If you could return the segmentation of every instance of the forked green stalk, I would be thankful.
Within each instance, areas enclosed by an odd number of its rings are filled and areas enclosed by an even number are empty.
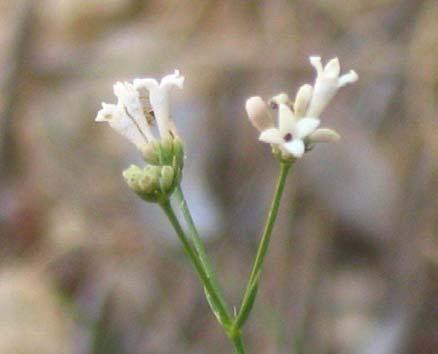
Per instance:
[[[204,244],[197,230],[182,191],[180,185],[177,186],[174,195],[183,216],[187,224],[190,238],[192,242],[187,237],[177,218],[168,199],[160,204],[170,221],[183,245],[184,249],[194,266],[204,287],[207,299],[212,309],[234,346],[236,354],[246,354],[242,338],[242,328],[252,309],[256,295],[261,272],[268,249],[274,224],[277,216],[281,198],[284,190],[286,178],[293,163],[282,161],[280,167],[280,173],[278,178],[274,195],[268,215],[266,223],[245,291],[239,311],[234,320],[232,319],[207,255]]]
[[[249,278],[241,305],[233,326],[236,331],[239,331],[243,326],[252,308],[255,298],[262,268],[269,245],[274,224],[277,216],[281,198],[284,190],[286,178],[293,162],[288,162],[282,161],[280,167],[280,173],[277,181],[276,188],[260,243],[257,252],[255,260]]]

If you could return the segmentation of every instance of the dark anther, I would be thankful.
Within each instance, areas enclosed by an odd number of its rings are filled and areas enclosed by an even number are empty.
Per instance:
[[[269,103],[270,107],[275,110],[279,107],[278,106],[277,102],[273,101],[272,99]]]
[[[155,119],[155,114],[153,110],[152,109],[148,111],[145,111],[145,116],[148,123],[148,124],[152,125],[154,123]]]
[[[292,135],[291,133],[287,133],[284,137],[284,139],[287,143],[288,142],[292,140]]]

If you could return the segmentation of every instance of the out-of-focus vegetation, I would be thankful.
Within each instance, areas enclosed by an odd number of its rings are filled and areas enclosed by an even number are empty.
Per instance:
[[[319,53],[325,60],[338,55],[345,69],[353,68],[360,74],[359,82],[341,91],[321,119],[344,136],[338,145],[320,147],[300,161],[290,179],[273,239],[260,292],[246,337],[251,353],[293,353],[300,346],[303,353],[428,354],[438,351],[436,305],[438,138],[437,113],[438,81],[438,3],[434,0],[253,0],[249,1],[177,0],[170,1],[112,0],[0,0],[0,255],[0,353],[108,353],[229,353],[231,349],[207,307],[200,287],[168,224],[156,206],[142,204],[123,183],[120,170],[139,159],[134,147],[108,128],[93,122],[101,101],[113,102],[111,86],[114,81],[165,74],[178,67],[186,77],[186,88],[174,99],[173,114],[182,136],[187,140],[187,163],[183,185],[226,289],[228,298],[237,304],[252,260],[277,171],[268,147],[258,143],[256,133],[246,120],[244,98],[258,93],[268,98],[280,91],[293,92],[303,83],[313,80],[314,72],[306,57]]]

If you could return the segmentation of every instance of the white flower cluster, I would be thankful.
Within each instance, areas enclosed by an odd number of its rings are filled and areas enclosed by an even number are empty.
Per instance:
[[[118,82],[113,86],[114,93],[118,99],[117,104],[112,104],[102,103],[102,109],[97,113],[96,121],[101,122],[108,122],[110,126],[133,143],[142,151],[147,144],[156,140],[151,128],[151,124],[155,120],[157,124],[159,133],[159,139],[165,139],[177,135],[174,123],[170,116],[169,92],[172,87],[183,88],[184,77],[180,75],[179,71],[175,69],[175,72],[162,78],[160,82],[154,79],[149,78],[143,79],[135,79],[133,83],[125,82],[126,83]]]
[[[340,88],[347,84],[357,81],[358,77],[357,73],[352,70],[346,74],[340,76],[340,66],[338,58],[331,59],[323,68],[320,57],[310,57],[310,63],[316,68],[317,76],[313,87],[308,84],[302,85],[296,95],[294,103],[290,102],[288,95],[283,93],[272,98],[271,106],[278,110],[278,127],[275,127],[268,105],[262,98],[257,96],[249,98],[246,103],[246,110],[251,122],[260,132],[259,140],[271,144],[280,150],[283,156],[297,158],[301,158],[308,148],[319,142],[330,142],[339,140],[339,134],[333,130],[324,128],[317,129],[320,124],[319,116]]]

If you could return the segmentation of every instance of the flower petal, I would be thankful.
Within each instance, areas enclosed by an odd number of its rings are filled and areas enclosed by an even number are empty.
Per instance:
[[[278,120],[279,130],[282,135],[283,136],[287,134],[287,133],[291,133],[294,135],[295,131],[296,119],[292,111],[288,105],[280,103],[279,105],[278,112]]]
[[[179,70],[175,70],[173,74],[170,74],[165,76],[161,79],[160,86],[162,88],[170,88],[171,86],[175,86],[181,89],[183,88],[184,78],[185,80],[184,76],[181,76]]]
[[[160,84],[154,79],[138,79],[134,80],[134,86],[139,89],[143,87],[149,90],[149,99],[154,112],[159,132],[161,138],[166,138],[170,136],[170,113],[169,92],[171,87],[183,88],[184,77],[180,75],[179,71],[175,69],[175,72],[162,78]]]
[[[259,139],[261,141],[272,144],[280,144],[284,141],[279,129],[275,128],[272,128],[265,130],[260,134]]]
[[[294,105],[294,113],[296,118],[300,118],[304,116],[311,99],[313,90],[312,86],[308,84],[305,84],[300,87],[296,95]]]
[[[315,81],[313,88],[312,98],[306,113],[307,116],[312,117],[318,118],[336,93],[338,89],[338,78],[327,78],[323,75],[318,75]]]
[[[97,117],[96,115],[95,121],[100,122],[107,121],[111,120],[112,116],[116,114],[118,114],[118,109],[116,105],[112,104],[102,103],[102,107],[98,112]]]
[[[321,128],[314,131],[314,132],[309,135],[310,142],[313,143],[334,142],[336,142],[340,140],[340,135],[335,131],[331,129],[325,128]]]
[[[142,87],[145,88],[150,91],[151,90],[159,88],[159,84],[157,80],[149,78],[144,78],[146,79],[136,79],[133,81],[134,87],[138,89],[138,88]]]
[[[288,152],[297,158],[301,158],[303,155],[305,151],[305,146],[303,141],[299,139],[295,139],[290,142],[283,144],[282,147]]]
[[[103,108],[99,111],[97,116],[96,121],[107,121],[113,129],[126,138],[138,147],[140,147],[148,142],[147,140],[133,120],[123,111],[118,107],[116,105],[102,104]]]
[[[339,88],[344,86],[350,83],[353,83],[358,80],[359,76],[358,75],[354,70],[350,70],[347,74],[342,75],[338,80],[338,86]]]
[[[295,137],[299,139],[300,139],[304,138],[310,134],[315,131],[315,129],[319,126],[320,122],[320,120],[315,118],[303,118],[299,120],[298,121],[296,125],[296,130]]]
[[[118,97],[118,108],[134,120],[141,133],[145,136],[148,141],[154,140],[152,132],[144,113],[144,108],[141,102],[139,93],[133,84],[129,83],[125,83],[117,82],[113,87],[115,95]]]
[[[316,69],[318,75],[322,75],[323,73],[323,67],[321,61],[321,57],[317,56],[313,56],[309,57],[310,62],[312,66]]]
[[[325,65],[324,70],[324,76],[329,79],[338,78],[338,77],[340,73],[340,66],[339,59],[336,57],[332,59]]]
[[[280,104],[284,104],[288,105],[290,104],[290,100],[288,94],[283,92],[283,93],[278,94],[275,96],[271,98],[270,102],[272,102],[278,105]]]

